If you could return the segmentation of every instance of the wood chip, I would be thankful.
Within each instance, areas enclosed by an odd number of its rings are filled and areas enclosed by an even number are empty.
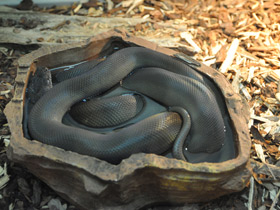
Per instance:
[[[232,42],[230,47],[227,53],[227,56],[225,60],[222,64],[219,70],[220,70],[221,73],[226,73],[229,67],[232,63],[235,57],[234,58],[237,49],[239,45],[239,39],[234,39]]]
[[[111,1],[113,0],[106,0],[107,4],[107,9],[108,11],[112,9],[113,9],[114,5],[115,4]]]
[[[183,33],[180,33],[181,38],[182,38],[195,49],[196,52],[200,52],[202,51],[200,47],[193,41],[193,36],[190,34],[186,32],[181,32]]]
[[[266,163],[265,158],[264,152],[262,146],[259,144],[254,144],[255,150],[257,154],[257,155],[263,163]]]
[[[74,13],[78,13],[78,11],[82,8],[82,4],[80,4],[74,9]]]

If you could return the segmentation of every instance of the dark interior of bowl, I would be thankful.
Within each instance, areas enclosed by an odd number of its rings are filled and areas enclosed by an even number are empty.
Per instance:
[[[137,91],[125,88],[122,84],[126,77],[117,84],[97,95],[89,96],[85,98],[81,98],[79,102],[74,105],[86,103],[92,99],[98,100],[97,110],[93,117],[85,120],[79,119],[83,114],[71,108],[65,113],[62,122],[65,125],[104,135],[121,132],[122,129],[133,125],[147,118],[160,113],[168,111],[170,107],[157,100]],[[135,44],[113,39],[107,43],[99,54],[76,63],[67,60],[63,66],[37,66],[35,74],[30,77],[28,86],[26,90],[26,96],[24,110],[23,130],[26,138],[32,140],[34,139],[29,131],[28,126],[29,115],[33,107],[42,96],[58,84],[62,83],[85,74],[83,67],[89,68],[97,66],[105,60],[111,55],[124,48],[135,47]],[[230,117],[228,113],[223,95],[219,88],[210,77],[197,71],[198,73],[210,83],[210,87],[215,96],[217,103],[222,114],[225,138],[217,151],[211,152],[192,152],[186,149],[188,146],[188,141],[186,140],[182,148],[184,156],[188,162],[194,163],[205,162],[222,162],[227,160],[234,159],[237,155],[237,151],[235,143],[236,136]],[[130,105],[121,101],[117,102],[110,100],[119,96],[131,98],[138,100],[135,110],[130,109]],[[172,151],[172,144],[167,150],[155,153],[171,158],[174,158]],[[176,60],[195,70],[195,65],[191,65],[184,59],[184,55],[177,56]],[[130,156],[128,153],[126,156],[115,161],[107,161],[117,165],[121,160]],[[210,147],[215,143],[208,141],[206,147]],[[116,113],[109,113],[113,110],[120,110]],[[153,153],[152,149],[148,148],[149,153]],[[89,126],[89,121],[95,126]],[[133,70],[127,77],[134,73]],[[98,103],[103,100],[106,101],[103,103]],[[137,136],[134,140],[141,137]],[[185,97],[180,95],[177,97]],[[143,84],[145,87],[145,80]],[[133,114],[127,114],[128,112]],[[115,139],[117,142],[119,139]]]

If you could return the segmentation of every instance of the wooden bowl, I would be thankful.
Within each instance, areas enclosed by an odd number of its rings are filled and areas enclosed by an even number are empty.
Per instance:
[[[5,109],[12,136],[8,150],[8,157],[13,161],[21,164],[52,188],[62,197],[81,209],[139,209],[150,204],[159,203],[182,204],[192,202],[204,202],[226,194],[242,190],[247,183],[250,176],[249,155],[251,142],[248,129],[249,110],[246,102],[237,94],[233,90],[231,86],[222,74],[213,69],[202,64],[197,70],[209,76],[220,88],[225,100],[235,135],[235,144],[237,153],[236,158],[218,163],[210,163],[204,162],[195,164],[152,154],[134,154],[117,165],[113,165],[93,157],[82,155],[44,144],[35,140],[29,140],[24,137],[22,125],[26,89],[29,77],[34,72],[38,66],[45,66],[50,68],[78,62],[95,57],[109,49],[112,44],[120,44],[130,46],[142,46],[170,55],[176,54],[177,52],[159,47],[155,44],[139,38],[129,36],[124,32],[111,31],[94,37],[87,41],[75,44],[41,48],[20,58],[18,62],[18,71],[16,81],[16,88],[14,97]]]

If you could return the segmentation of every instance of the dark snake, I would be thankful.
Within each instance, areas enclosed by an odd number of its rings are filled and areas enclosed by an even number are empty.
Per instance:
[[[84,73],[79,76],[58,83],[39,100],[32,109],[29,115],[28,128],[32,138],[44,143],[85,155],[89,155],[113,163],[117,163],[135,153],[139,152],[161,154],[173,146],[173,154],[175,158],[185,160],[183,153],[183,145],[187,142],[187,150],[194,153],[204,152],[212,153],[221,149],[225,138],[223,117],[218,104],[209,84],[202,75],[198,73],[183,62],[164,54],[140,47],[129,47],[118,51],[108,57],[94,67],[87,65]],[[148,117],[140,121],[112,132],[102,133],[62,124],[62,120],[65,114],[73,107],[77,106],[81,100],[90,97],[95,99],[95,107],[98,107],[98,97],[121,82],[124,88],[138,92],[170,108],[166,111]],[[131,116],[126,114],[120,121],[126,121],[141,112],[141,106],[139,109],[139,96],[133,94],[132,97],[120,96],[132,101],[133,107]],[[128,112],[128,109],[120,109],[119,113]],[[110,104],[110,99],[106,100],[105,104]],[[109,121],[102,126],[111,125]],[[85,105],[79,108],[85,110]]]

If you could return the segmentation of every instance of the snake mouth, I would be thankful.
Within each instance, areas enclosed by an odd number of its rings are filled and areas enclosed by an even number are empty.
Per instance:
[[[235,154],[232,133],[228,116],[222,96],[215,84],[204,75],[197,72],[192,64],[142,47],[128,47],[115,52],[104,60],[94,60],[76,65],[64,72],[53,74],[53,79],[59,82],[41,97],[34,105],[28,115],[28,132],[31,138],[55,146],[82,154],[93,156],[111,163],[119,163],[122,159],[127,158],[132,154],[142,152],[147,153],[164,154],[172,148],[172,157],[191,162],[221,162],[233,158]],[[90,100],[81,100],[92,96]]]

